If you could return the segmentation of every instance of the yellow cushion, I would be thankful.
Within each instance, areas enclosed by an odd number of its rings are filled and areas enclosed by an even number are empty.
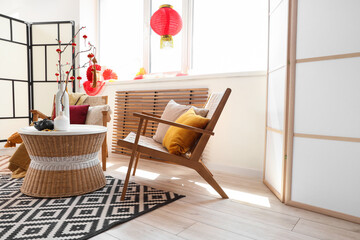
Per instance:
[[[182,128],[171,126],[166,133],[163,142],[163,146],[168,149],[169,153],[179,155],[184,154],[189,150],[199,137],[201,133],[197,133],[193,131]],[[210,119],[205,118],[195,114],[194,108],[190,108],[187,112],[180,116],[175,122],[186,125],[199,128],[204,129],[208,123]]]

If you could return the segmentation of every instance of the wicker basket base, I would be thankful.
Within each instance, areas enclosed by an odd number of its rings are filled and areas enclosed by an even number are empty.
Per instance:
[[[21,188],[21,192],[29,196],[35,197],[50,198],[66,197],[85,194],[100,189],[106,185],[106,180],[100,165],[100,164],[89,168],[61,171],[47,171],[30,168],[28,170],[23,184]]]

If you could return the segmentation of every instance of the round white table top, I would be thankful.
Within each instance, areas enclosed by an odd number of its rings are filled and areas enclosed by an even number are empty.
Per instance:
[[[69,129],[65,131],[39,131],[33,126],[26,127],[22,128],[17,131],[21,134],[32,135],[39,135],[52,136],[57,135],[61,136],[66,135],[78,135],[93,134],[107,132],[107,128],[103,126],[95,125],[94,125],[93,125],[71,124]]]

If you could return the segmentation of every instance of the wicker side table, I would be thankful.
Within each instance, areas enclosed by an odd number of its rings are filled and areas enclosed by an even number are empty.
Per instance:
[[[31,159],[30,165],[21,188],[21,192],[27,195],[35,197],[51,198],[64,197],[79,195],[94,191],[105,186],[106,182],[98,157],[101,146],[104,140],[107,129],[106,127],[90,125],[71,125],[69,131],[39,131],[32,127],[21,128],[19,131]]]

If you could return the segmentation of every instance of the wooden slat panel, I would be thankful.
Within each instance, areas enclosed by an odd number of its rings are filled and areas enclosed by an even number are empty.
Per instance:
[[[196,89],[178,89],[156,90],[125,91],[117,91],[115,98],[115,107],[114,112],[115,112],[113,128],[112,152],[127,155],[131,155],[131,150],[118,146],[117,141],[126,137],[129,133],[137,130],[139,119],[133,116],[133,112],[147,112],[153,114],[161,115],[168,102],[172,99],[180,104],[191,105],[198,107],[204,107],[208,97],[208,88],[198,88]],[[145,136],[151,137],[155,134],[158,124],[157,122],[149,121]],[[142,155],[142,158],[150,158],[150,156]]]

